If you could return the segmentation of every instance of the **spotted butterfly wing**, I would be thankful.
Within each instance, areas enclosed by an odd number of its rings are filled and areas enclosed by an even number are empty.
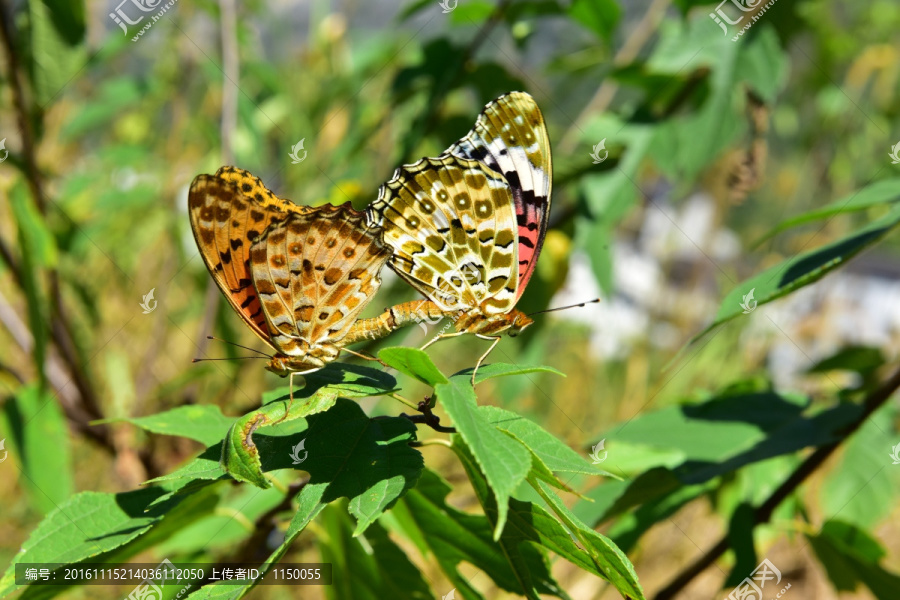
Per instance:
[[[214,175],[199,175],[194,179],[189,192],[189,213],[192,230],[202,258],[217,284],[229,302],[257,336],[269,343],[265,319],[258,296],[252,284],[249,262],[250,246],[269,226],[273,221],[286,218],[290,214],[311,210],[278,197],[265,187],[259,179],[248,172],[232,167],[223,167]]]
[[[472,131],[448,149],[447,153],[481,162],[504,176],[510,187],[514,199],[518,232],[518,254],[517,258],[519,273],[516,300],[521,296],[534,271],[548,227],[552,180],[552,164],[549,138],[541,111],[532,97],[525,92],[511,92],[489,103],[480,114]]]
[[[516,248],[516,224],[512,192],[505,179],[498,173],[475,161],[446,154],[438,158],[425,158],[414,164],[397,169],[393,178],[382,187],[378,200],[369,207],[370,220],[383,229],[384,240],[394,251],[389,263],[397,273],[446,312],[475,309],[483,315],[508,313],[515,305],[519,271],[515,264]]]
[[[379,272],[390,256],[392,250],[382,241],[379,229],[365,225],[363,213],[353,210],[348,204],[339,207],[327,205],[301,213],[291,213],[282,221],[275,221],[251,247],[250,262],[252,277],[261,302],[272,345],[281,355],[302,359],[307,367],[315,368],[335,358],[344,344],[354,341],[348,335],[358,315],[380,286]]]

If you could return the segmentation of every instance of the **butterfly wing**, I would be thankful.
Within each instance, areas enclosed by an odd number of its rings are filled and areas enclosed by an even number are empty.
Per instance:
[[[381,187],[379,198],[368,210],[370,221],[383,229],[384,240],[394,251],[389,263],[398,274],[447,312],[480,307],[486,315],[509,312],[515,304],[518,275],[515,259],[516,223],[511,189],[503,177],[479,162],[445,154],[438,158],[427,158],[396,170],[393,178]]]
[[[260,180],[247,172],[233,167],[222,167],[215,176],[200,175],[194,179],[189,192],[189,212],[192,230],[202,258],[217,284],[234,309],[244,320],[255,334],[271,346],[269,334],[258,296],[252,284],[249,262],[250,244],[263,233],[274,220],[285,219],[289,214],[300,213],[310,210],[277,197],[262,184]]]
[[[448,149],[447,153],[481,162],[504,176],[509,184],[514,198],[518,233],[518,263],[519,275],[516,300],[520,297],[533,273],[548,227],[552,180],[552,162],[548,135],[542,114],[533,98],[527,93],[513,92],[502,96],[486,105],[469,134]]]
[[[304,213],[292,213],[283,220],[273,223],[251,248],[251,266],[254,283],[260,298],[271,340],[277,351],[289,356],[314,355],[326,347],[340,347],[343,339],[356,321],[358,315],[380,287],[379,271],[391,255],[391,249],[383,242],[379,228],[366,225],[364,214],[352,209],[348,204],[339,207],[328,205],[316,208]]]

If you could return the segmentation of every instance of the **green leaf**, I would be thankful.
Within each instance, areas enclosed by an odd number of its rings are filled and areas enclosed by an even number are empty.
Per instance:
[[[811,447],[817,447],[840,438],[840,431],[860,415],[860,406],[844,403],[823,411],[813,408],[806,399],[766,392],[726,395],[701,404],[669,407],[637,417],[626,425],[602,435],[607,441],[608,459],[602,464],[615,472],[629,472],[619,461],[622,454],[629,461],[630,444],[664,452],[657,453],[659,467],[651,462],[643,467],[648,469],[627,483],[608,482],[587,494],[595,503],[578,503],[577,513],[593,525],[634,508],[652,502],[668,505],[687,494],[682,488],[691,485],[701,485],[715,478],[746,466]],[[626,447],[619,451],[619,443]]]
[[[595,572],[608,581],[626,598],[637,600],[646,599],[632,564],[625,554],[609,539],[590,528],[574,515],[543,481],[531,480],[531,484],[582,545],[595,566]]]
[[[736,586],[750,573],[754,570],[759,562],[756,555],[753,537],[754,529],[756,525],[754,517],[754,508],[750,503],[741,502],[734,510],[729,520],[727,537],[729,546],[736,560],[723,587],[730,588]]]
[[[248,588],[228,583],[217,582],[202,587],[189,594],[185,597],[191,600],[237,600],[245,595]]]
[[[523,444],[532,453],[532,469],[547,482],[559,486],[560,482],[557,478],[546,475],[556,472],[575,473],[591,475],[612,476],[609,473],[591,464],[581,455],[535,423],[512,412],[494,406],[482,406],[477,409],[483,414],[487,422],[510,435]]]
[[[524,588],[523,593],[531,597],[540,591],[543,586],[555,587],[556,583],[546,574],[532,566],[527,566],[528,557],[522,553],[524,542],[530,542],[554,552],[581,568],[611,582],[627,598],[644,598],[633,567],[626,557],[611,541],[587,527],[574,516],[544,482],[529,478],[530,483],[544,500],[548,502],[562,520],[565,526],[544,509],[532,503],[513,499],[510,503],[509,526],[499,541],[508,559]],[[468,450],[455,439],[454,448],[460,457],[488,519],[495,519],[497,515],[496,504],[490,494],[487,483]],[[567,597],[560,588],[552,593],[561,597]],[[536,580],[532,577],[536,572],[542,576]],[[580,542],[584,548],[578,546],[574,541]]]
[[[449,15],[450,22],[455,25],[478,25],[489,17],[494,12],[495,8],[492,4],[483,0],[476,0],[458,4]]]
[[[779,93],[784,89],[790,70],[790,64],[788,56],[781,44],[779,37],[773,28],[765,26],[757,31],[757,35],[743,44],[737,60],[736,75],[747,87],[761,97],[766,103],[771,104],[776,102]]]
[[[325,489],[321,502],[327,503],[342,497],[350,498],[349,511],[358,521],[356,533],[361,533],[414,484],[423,465],[422,455],[408,444],[416,440],[415,427],[408,419],[397,417],[369,419],[353,401],[339,399],[331,410],[306,418],[307,428],[287,436],[270,436],[258,434],[254,437],[262,472],[292,468],[307,471],[311,477],[306,487],[324,485]],[[293,451],[302,440],[304,444],[302,451]],[[296,465],[294,456],[302,459]]]
[[[477,371],[475,380],[476,384],[495,378],[536,373],[551,373],[565,377],[565,374],[558,370],[548,366],[530,365],[522,365],[502,363],[493,363],[480,366]],[[463,384],[467,383],[471,381],[471,367],[455,374],[450,378]]]
[[[865,378],[875,373],[885,362],[884,354],[879,348],[864,346],[846,346],[834,354],[819,361],[806,371],[810,373],[824,373],[836,370],[843,370],[857,373]]]
[[[280,505],[284,498],[284,489],[271,488],[267,490],[259,490],[251,486],[233,486],[223,485],[212,488],[207,486],[206,490],[209,494],[218,491],[218,500],[215,512],[185,524],[166,538],[155,545],[155,552],[161,556],[181,556],[204,552],[208,554],[232,551],[250,536],[254,528],[252,524],[269,511]],[[197,492],[197,488],[188,488],[188,492]]]
[[[860,428],[846,444],[839,465],[829,473],[822,486],[819,495],[823,514],[869,531],[889,516],[895,508],[897,498],[900,493],[900,471],[893,466],[892,447],[896,442],[892,435],[896,409],[892,406],[886,406],[867,419]]]
[[[86,28],[85,13],[85,6],[83,0],[41,0],[49,10],[49,17],[57,33],[68,45],[73,46],[78,44],[83,40]]]
[[[18,229],[18,242],[21,259],[20,268],[23,290],[26,295],[29,326],[34,342],[33,354],[35,367],[42,381],[44,377],[45,355],[48,336],[47,319],[47,310],[40,284],[41,274],[41,267],[53,267],[56,262],[56,248],[51,236],[31,200],[23,182],[17,181],[10,193],[11,204]]]
[[[412,348],[387,348],[379,352],[378,356],[383,362],[401,372],[433,387],[439,384],[445,384],[449,381],[438,369],[424,351]]]
[[[235,421],[227,433],[222,450],[221,463],[226,472],[238,481],[248,482],[266,490],[270,484],[263,474],[259,450],[252,436],[258,429],[280,423],[285,423],[328,410],[332,407],[337,399],[337,393],[329,387],[322,387],[311,396],[304,398],[295,397],[292,403],[289,398],[283,402],[272,401],[259,409],[247,414]]]
[[[499,430],[487,420],[487,416],[479,411],[474,390],[468,385],[461,385],[455,381],[450,383],[440,384],[435,387],[436,396],[450,417],[458,433],[470,448],[480,468],[484,472],[497,501],[499,513],[494,534],[496,540],[500,537],[505,522],[509,499],[514,490],[524,481],[531,467],[531,459],[529,451],[519,442]]]
[[[11,431],[9,452],[15,455],[21,467],[23,485],[35,506],[44,513],[49,513],[71,496],[73,488],[69,436],[66,418],[55,396],[43,390],[35,383],[18,390],[14,402],[8,402],[4,405],[7,431]]]
[[[397,505],[401,510],[405,509],[407,528],[417,530],[415,537],[423,541],[459,596],[471,600],[485,599],[470,582],[471,576],[463,576],[458,570],[459,564],[464,562],[477,567],[493,580],[497,586],[507,591],[521,594],[525,593],[518,574],[504,554],[504,548],[492,539],[493,524],[483,515],[471,515],[458,510],[447,504],[446,499],[452,489],[449,484],[432,471],[425,469],[415,488]],[[532,578],[544,583],[543,587],[551,594],[556,585],[550,577],[543,558],[537,548],[525,544],[515,555],[520,561],[517,568],[531,568]]]
[[[44,109],[63,92],[69,83],[87,63],[87,53],[83,45],[72,45],[70,41],[83,35],[78,33],[77,26],[67,28],[62,36],[56,25],[61,16],[54,17],[53,11],[57,4],[65,3],[65,0],[57,0],[53,2],[30,2],[31,42],[31,53],[33,62],[32,75],[37,101]],[[74,15],[79,10],[73,6],[70,12]],[[82,23],[84,21],[82,8]]]
[[[895,205],[887,214],[866,226],[843,238],[811,251],[800,254],[770,268],[743,282],[730,292],[723,301],[713,322],[705,329],[691,340],[691,344],[720,325],[742,314],[745,310],[742,306],[753,306],[749,302],[754,299],[760,305],[770,302],[816,281],[844,264],[861,251],[877,242],[900,223],[900,205]]]
[[[900,584],[900,576],[886,570],[879,563],[886,553],[877,540],[871,537],[865,530],[843,522],[831,520],[825,523],[818,535],[806,536],[836,589],[840,591],[854,591],[860,582],[869,588],[878,600],[895,600]]]
[[[320,389],[327,386],[330,391],[337,393],[340,397],[351,398],[377,396],[396,390],[396,379],[385,371],[364,366],[342,363],[330,363],[324,368],[304,376],[305,384],[301,390],[295,390],[294,397],[299,398],[309,397]],[[284,387],[279,391],[283,397],[288,395],[288,391]],[[268,395],[264,395],[264,404],[269,402],[265,399]]]
[[[28,252],[36,265],[45,268],[51,268],[56,266],[58,262],[58,251],[54,237],[28,193],[25,186],[21,181],[17,181],[10,198],[13,215],[24,237],[23,250]]]
[[[75,563],[118,548],[146,532],[163,518],[179,502],[173,501],[148,510],[151,501],[171,490],[163,488],[151,488],[116,494],[93,492],[83,492],[71,497],[48,515],[33,531],[0,581],[0,598],[15,588],[15,564],[19,562],[38,563]]]
[[[634,510],[618,516],[613,522],[606,533],[622,551],[627,553],[638,544],[642,535],[657,523],[670,518],[690,502],[703,495],[710,492],[718,486],[718,481],[712,480],[706,483],[695,485],[685,485],[661,497],[644,502]],[[573,514],[590,524],[596,523],[601,515],[607,511],[616,495],[613,485],[620,485],[618,492],[627,489],[627,484],[616,482],[612,485],[606,484],[597,488],[587,495],[593,499],[597,499],[597,492],[609,490],[610,493],[605,494],[602,502],[579,502],[573,508]]]
[[[576,240],[579,246],[587,253],[598,281],[606,293],[612,293],[613,278],[611,248],[611,233],[616,225],[628,214],[639,196],[640,190],[634,183],[639,169],[645,158],[653,147],[658,128],[644,125],[629,125],[603,114],[592,120],[586,128],[585,138],[593,145],[605,139],[607,147],[626,146],[619,159],[616,169],[587,175],[580,179],[579,190],[583,195],[591,216],[579,220]]]
[[[621,17],[621,10],[616,0],[574,0],[569,9],[569,14],[573,20],[592,31],[600,38],[609,42]]]
[[[294,500],[298,507],[285,534],[284,540],[272,553],[259,568],[260,578],[248,585],[239,587],[214,584],[208,592],[203,592],[204,588],[190,597],[203,598],[223,598],[236,599],[242,597],[281,560],[295,540],[305,528],[327,505],[321,501],[328,484],[307,484],[297,495]]]
[[[223,443],[220,442],[209,447],[196,458],[171,473],[148,480],[146,484],[161,483],[186,479],[190,480],[211,481],[221,479],[230,478],[220,463],[222,452]]]
[[[855,192],[830,203],[822,207],[782,221],[753,244],[754,246],[758,246],[772,237],[785,230],[812,222],[830,218],[837,215],[865,210],[877,206],[894,204],[900,197],[900,176],[875,182]]]
[[[401,598],[413,600],[430,600],[435,597],[417,567],[407,558],[406,553],[391,540],[386,531],[376,522],[362,536],[354,537],[352,521],[339,506],[333,505],[324,510],[319,520],[323,532],[316,536],[322,562],[332,563],[335,575],[333,585],[329,592],[331,598],[351,598],[355,600],[381,600],[387,598]]]
[[[207,446],[215,444],[224,438],[236,418],[224,416],[217,405],[188,405],[144,417],[106,419],[98,422],[128,422],[150,432],[164,435],[186,437],[200,442]]]

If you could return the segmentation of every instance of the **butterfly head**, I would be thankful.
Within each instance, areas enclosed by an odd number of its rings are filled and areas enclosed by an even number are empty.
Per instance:
[[[302,356],[275,355],[267,365],[266,369],[283,377],[289,375],[290,373],[305,374],[316,371],[324,367],[329,360],[320,357],[307,354]]]
[[[507,332],[510,337],[515,337],[523,330],[527,327],[533,324],[533,320],[528,316],[520,311],[515,309],[506,316],[511,317],[511,323]]]

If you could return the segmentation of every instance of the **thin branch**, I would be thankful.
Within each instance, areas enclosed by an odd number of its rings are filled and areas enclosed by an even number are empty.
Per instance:
[[[440,426],[440,418],[432,412],[432,406],[429,398],[427,398],[418,404],[417,410],[423,414],[417,415],[408,415],[402,412],[400,416],[405,418],[416,424],[424,424],[441,433],[455,433],[458,431],[453,427]]]
[[[884,383],[863,401],[861,415],[843,430],[843,435],[839,440],[820,447],[807,458],[753,513],[753,524],[767,523],[775,509],[786,499],[814,472],[877,410],[886,403],[900,387],[900,367]],[[657,593],[653,600],[668,600],[673,598],[699,574],[711,565],[729,549],[728,535],[725,535],[707,552],[673,579],[670,583]]]
[[[238,106],[239,57],[238,53],[236,8],[235,0],[219,0],[221,16],[220,21],[223,67],[221,130],[221,148],[223,163],[231,166],[234,162],[232,142],[233,132],[237,129]]]

